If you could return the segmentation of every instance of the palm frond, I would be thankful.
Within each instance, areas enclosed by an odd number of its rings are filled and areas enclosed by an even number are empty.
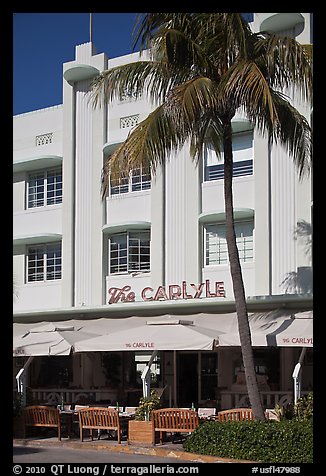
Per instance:
[[[304,100],[309,101],[312,99],[313,84],[312,69],[312,47],[307,45],[301,45],[292,37],[269,34],[264,37],[262,35],[258,36],[255,46],[255,53],[261,67],[265,70],[271,85],[275,89],[285,90],[283,89],[293,87],[298,88]]]
[[[243,59],[234,64],[222,78],[220,86],[220,101],[225,103],[225,107],[232,104],[235,109],[244,106],[246,110],[265,109],[273,125],[279,122],[278,115],[274,104],[270,86],[267,80],[258,66],[255,61]]]
[[[180,149],[189,136],[189,132],[185,127],[183,123],[177,123],[173,115],[169,115],[162,104],[158,107],[145,119],[134,128],[128,136],[124,143],[119,146],[107,160],[102,170],[102,196],[104,197],[107,191],[110,181],[110,177],[116,181],[120,178],[128,175],[130,171],[140,168],[150,168],[154,176],[159,165],[168,160],[170,152]]]
[[[171,151],[179,148],[187,138],[191,138],[191,156],[198,160],[208,142],[217,151],[221,150],[221,120],[230,120],[238,109],[242,109],[254,125],[274,141],[280,141],[294,158],[301,177],[310,167],[311,143],[311,132],[308,122],[290,104],[281,92],[293,85],[307,98],[311,98],[312,82],[312,61],[311,48],[302,46],[294,40],[276,35],[252,33],[249,26],[240,13],[148,13],[140,15],[135,41],[140,41],[143,48],[151,47],[150,59],[116,67],[102,73],[92,84],[92,99],[95,107],[104,97],[111,101],[117,98],[121,100],[127,90],[139,96],[145,93],[157,108],[130,133],[126,141],[114,153],[103,169],[103,191],[107,189],[109,173],[117,177],[122,173],[128,174],[131,169],[150,164],[153,172],[169,155]]]
[[[301,179],[309,173],[312,165],[312,134],[310,125],[304,116],[279,94],[274,93],[274,102],[279,119],[280,119],[274,134],[275,140],[279,140],[288,150],[294,161]]]
[[[196,123],[192,131],[190,147],[190,152],[191,156],[197,165],[204,154],[207,147],[212,147],[218,157],[220,158],[223,147],[223,131],[221,121],[217,118],[215,114],[211,115],[209,111],[202,116]]]
[[[208,110],[217,112],[219,104],[216,99],[217,98],[218,88],[216,83],[209,78],[198,76],[174,88],[170,93],[165,103],[165,109],[168,110],[175,115],[176,120],[185,122],[188,129],[193,128],[196,121]]]
[[[176,68],[163,62],[142,61],[122,65],[103,72],[94,79],[91,85],[90,100],[95,108],[105,99],[109,101],[116,99],[121,100],[126,91],[132,92],[139,97],[144,94],[147,94],[150,100],[157,104],[162,102],[171,88],[175,85],[183,82],[189,79],[189,69]]]
[[[185,29],[185,25],[191,25],[191,14],[185,13],[148,13],[144,15],[139,14],[135,28],[134,41],[134,45],[140,42],[141,51],[147,48],[151,48],[153,45],[153,40],[158,31],[167,27],[172,28],[176,28],[183,30]]]
[[[309,173],[312,165],[312,134],[310,125],[304,116],[299,113],[299,111],[290,104],[281,93],[271,90],[271,94],[274,106],[279,120],[277,124],[273,124],[265,108],[257,106],[246,112],[252,122],[263,134],[267,134],[272,142],[279,142],[286,148],[290,156],[292,157],[299,174],[299,177],[302,178]]]
[[[166,29],[161,29],[155,38],[155,43],[153,47],[153,58],[157,61],[163,61],[178,68],[185,69],[194,76],[200,74],[210,76],[214,75],[214,65],[211,61],[204,48],[203,48],[187,34],[177,29],[168,28]]]

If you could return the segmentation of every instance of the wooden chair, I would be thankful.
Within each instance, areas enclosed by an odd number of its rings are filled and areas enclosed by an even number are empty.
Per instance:
[[[24,434],[24,438],[26,438],[26,427],[39,427],[56,428],[58,432],[58,439],[61,440],[61,432],[60,413],[57,408],[53,408],[46,406],[41,406],[36,405],[23,408]]]
[[[225,421],[237,421],[252,420],[254,419],[252,409],[250,408],[233,408],[235,409],[231,409],[220,411],[218,412],[217,419],[222,422]]]
[[[118,443],[121,443],[120,424],[119,415],[117,410],[112,408],[96,407],[87,408],[78,410],[79,421],[80,431],[80,440],[83,441],[83,430],[86,429],[90,430],[92,441],[93,439],[93,430],[113,430],[117,432]]]
[[[74,413],[72,419],[72,432],[78,435],[79,431],[79,410],[87,408],[89,408],[89,405],[87,405],[75,404],[73,409],[74,411]]]
[[[194,431],[198,425],[199,421],[198,414],[196,411],[192,410],[177,408],[166,408],[152,411],[152,422],[153,442],[155,442],[155,432],[160,432],[160,444],[163,440],[162,435],[163,432],[176,433],[190,433]]]

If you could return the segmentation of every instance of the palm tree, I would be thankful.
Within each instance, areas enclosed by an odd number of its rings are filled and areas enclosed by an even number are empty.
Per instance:
[[[147,13],[139,22],[134,44],[140,41],[142,53],[148,47],[149,58],[107,70],[97,77],[92,86],[92,98],[94,107],[103,100],[121,99],[126,90],[140,96],[145,92],[156,107],[151,114],[134,128],[125,141],[114,152],[104,165],[102,173],[102,191],[104,196],[112,179],[117,180],[132,170],[150,166],[153,174],[169,157],[170,153],[188,144],[192,159],[197,163],[208,145],[213,148],[218,156],[224,151],[224,186],[226,225],[226,237],[242,353],[249,399],[256,419],[263,420],[264,415],[256,378],[244,286],[234,227],[232,182],[233,164],[231,121],[237,111],[242,111],[247,117],[272,143],[277,141],[284,145],[293,159],[301,177],[310,170],[311,144],[311,132],[308,122],[291,104],[282,91],[291,87],[306,100],[310,100],[312,87],[311,48],[297,43],[294,39],[267,34],[254,34],[240,13]]]

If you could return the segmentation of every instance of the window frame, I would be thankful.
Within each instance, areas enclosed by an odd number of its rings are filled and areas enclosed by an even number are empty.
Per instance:
[[[62,203],[63,197],[63,187],[62,166],[30,171],[28,174],[26,182],[26,209],[31,210],[37,208],[55,205]],[[32,185],[32,181],[40,181],[36,185]],[[39,194],[42,198],[37,198]],[[35,189],[33,193],[33,188]]]
[[[204,246],[203,255],[203,264],[204,268],[212,266],[224,266],[229,264],[229,259],[226,238],[226,224],[223,220],[222,222],[208,223],[203,226],[203,242]],[[237,220],[234,222],[238,252],[239,252],[240,263],[253,263],[255,258],[254,255],[254,219],[248,219]],[[223,227],[224,231],[225,240],[222,242],[217,234],[218,241],[215,245],[218,250],[209,252],[209,244],[207,240],[208,236],[208,229],[214,227]],[[251,227],[252,233],[248,239],[246,236],[238,237],[239,227],[245,224],[250,225]],[[222,262],[220,258],[215,260],[209,259],[210,254],[213,256],[221,256],[221,254],[225,255],[225,258]],[[224,250],[220,247],[224,245]]]
[[[110,182],[109,193],[110,197],[132,193],[145,191],[151,189],[151,175],[150,168],[141,167],[137,169],[131,170],[127,176],[122,177],[118,179],[117,185],[112,185],[112,180],[110,176]],[[137,181],[137,177],[139,178]]]
[[[145,273],[150,272],[151,258],[150,252],[151,250],[151,235],[150,230],[144,229],[138,230],[128,230],[110,235],[108,239],[108,274],[113,275],[139,273]],[[112,240],[118,237],[125,237],[125,243],[122,244],[123,247],[116,246],[118,248],[114,250],[112,246]],[[141,234],[146,234],[146,245],[141,244]],[[138,248],[138,252],[132,254],[133,248]],[[142,249],[147,248],[148,253],[142,253]],[[132,243],[132,240],[138,240],[138,243]],[[133,259],[131,258],[137,255],[137,259]],[[113,252],[117,254],[116,256],[112,256]],[[116,264],[111,263],[116,259]],[[120,264],[120,260],[125,261]]]
[[[47,243],[31,245],[26,245],[26,267],[25,280],[26,284],[45,282],[51,282],[60,280],[62,277],[62,242],[53,242]],[[31,250],[35,250],[36,259],[33,260],[37,265],[31,266],[32,262],[32,256]],[[29,279],[33,276],[41,279]],[[50,253],[54,251],[54,255],[50,257]],[[54,270],[50,271],[51,267]]]
[[[236,159],[238,150],[245,151],[247,148],[240,149],[238,147],[237,141],[233,141],[233,153],[234,157],[233,166],[233,178],[239,177],[252,176],[254,172],[253,168],[254,146],[254,139],[253,130],[248,130],[235,133],[232,134],[232,138],[237,137],[239,138],[247,136],[249,141],[251,142],[251,147],[247,147],[251,150],[251,158],[244,158],[241,160]],[[203,161],[203,179],[204,183],[209,182],[216,181],[224,179],[224,153],[222,150],[220,160],[216,163],[208,165],[209,157],[209,148],[207,147],[204,154]]]

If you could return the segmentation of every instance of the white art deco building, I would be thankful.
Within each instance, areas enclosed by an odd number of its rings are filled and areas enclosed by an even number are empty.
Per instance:
[[[90,82],[95,75],[106,69],[138,60],[138,53],[110,59],[103,53],[97,53],[92,42],[76,46],[75,59],[63,65],[63,104],[14,116],[13,193],[14,212],[13,231],[14,287],[14,322],[29,327],[45,321],[61,323],[82,321],[103,327],[103,334],[109,333],[112,319],[122,327],[130,316],[153,319],[168,314],[198,319],[204,315],[216,323],[234,316],[235,307],[226,245],[223,187],[223,162],[209,151],[196,168],[186,147],[176,155],[153,178],[148,170],[135,170],[124,182],[112,183],[106,198],[101,198],[101,171],[105,158],[125,139],[130,130],[150,113],[152,107],[145,96],[137,100],[126,93],[125,99],[95,109],[89,101]],[[311,215],[312,211],[311,176],[300,181],[291,159],[282,147],[269,144],[240,114],[233,122],[235,223],[249,313],[284,313],[289,317],[312,309]],[[42,401],[54,399],[63,392],[67,401],[76,401],[81,398],[135,404],[141,392],[140,374],[151,353],[140,341],[138,347],[128,351],[73,353],[67,356],[35,357],[28,369],[28,384],[35,400]],[[163,350],[158,353],[152,366],[152,385],[165,389],[162,398],[173,404],[186,405],[192,402],[225,408],[248,403],[243,379],[240,345],[218,346],[210,350],[192,350],[191,345],[182,350]],[[295,344],[254,346],[255,359],[266,406],[293,399],[293,369],[302,354],[302,391],[312,390],[312,339],[300,335]],[[270,30],[293,35],[301,43],[312,43],[312,15],[308,13],[255,13],[252,25],[254,31]],[[14,376],[27,361],[23,349],[14,359]],[[310,121],[311,107],[293,100],[296,107]],[[302,347],[308,348],[303,359]]]

